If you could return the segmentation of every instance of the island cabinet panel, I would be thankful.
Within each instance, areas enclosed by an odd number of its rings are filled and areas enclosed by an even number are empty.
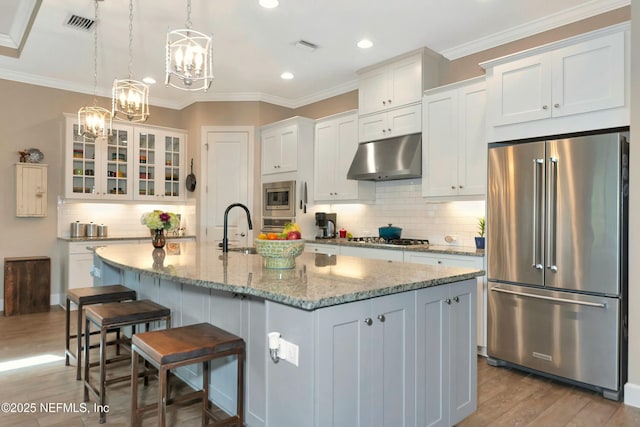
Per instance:
[[[49,257],[17,257],[4,259],[4,315],[9,316],[49,311],[50,305],[51,270]]]
[[[407,292],[369,300],[330,307],[317,312],[318,322],[317,399],[318,397],[317,426],[414,426],[414,292]]]
[[[450,426],[457,423],[475,411],[477,407],[477,362],[475,354],[476,330],[475,322],[476,306],[475,281],[468,280],[448,286],[429,288],[416,291],[416,412],[417,416],[416,425],[421,427]]]

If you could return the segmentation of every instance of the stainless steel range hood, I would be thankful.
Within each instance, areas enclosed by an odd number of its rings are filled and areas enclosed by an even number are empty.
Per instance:
[[[421,132],[408,135],[363,143],[359,144],[353,161],[347,175],[348,179],[358,180],[381,181],[416,178],[421,177],[422,156],[421,151]]]

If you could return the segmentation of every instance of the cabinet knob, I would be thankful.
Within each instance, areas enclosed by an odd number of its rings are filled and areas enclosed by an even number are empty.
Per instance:
[[[449,305],[451,304],[451,299],[448,298],[444,300],[445,303]]]
[[[384,135],[386,133],[386,129],[384,129],[382,131]]]
[[[381,314],[377,316],[377,317],[380,322],[385,322],[386,318],[384,315],[385,314]]]
[[[456,188],[456,186],[452,185],[451,188],[453,190],[457,189]]]
[[[387,104],[391,104],[392,102],[393,101],[389,99],[387,102],[389,103]]]
[[[452,299],[457,303],[459,303],[460,300],[458,296],[456,296]]]
[[[437,262],[438,264],[442,264],[442,260],[438,260]]]
[[[389,128],[386,130],[390,133],[392,130]]]
[[[459,188],[462,189],[463,189],[463,185],[459,185]]]
[[[371,318],[365,318],[364,321],[365,324],[369,326],[371,326],[373,322]]]
[[[555,105],[554,103],[554,108],[559,108],[560,106],[560,104],[556,103]]]
[[[547,105],[543,105],[542,108],[543,110],[547,110],[548,108],[548,106]]]
[[[382,102],[383,106],[386,106],[386,101],[383,100]]]

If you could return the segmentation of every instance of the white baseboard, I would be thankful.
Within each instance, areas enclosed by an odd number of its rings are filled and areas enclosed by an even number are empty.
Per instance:
[[[624,404],[640,408],[640,385],[627,382],[624,387]]]

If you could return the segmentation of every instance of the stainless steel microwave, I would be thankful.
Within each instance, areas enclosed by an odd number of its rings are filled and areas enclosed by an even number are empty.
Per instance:
[[[263,218],[295,218],[295,204],[296,182],[294,180],[268,183],[263,183],[263,209],[262,214]]]

